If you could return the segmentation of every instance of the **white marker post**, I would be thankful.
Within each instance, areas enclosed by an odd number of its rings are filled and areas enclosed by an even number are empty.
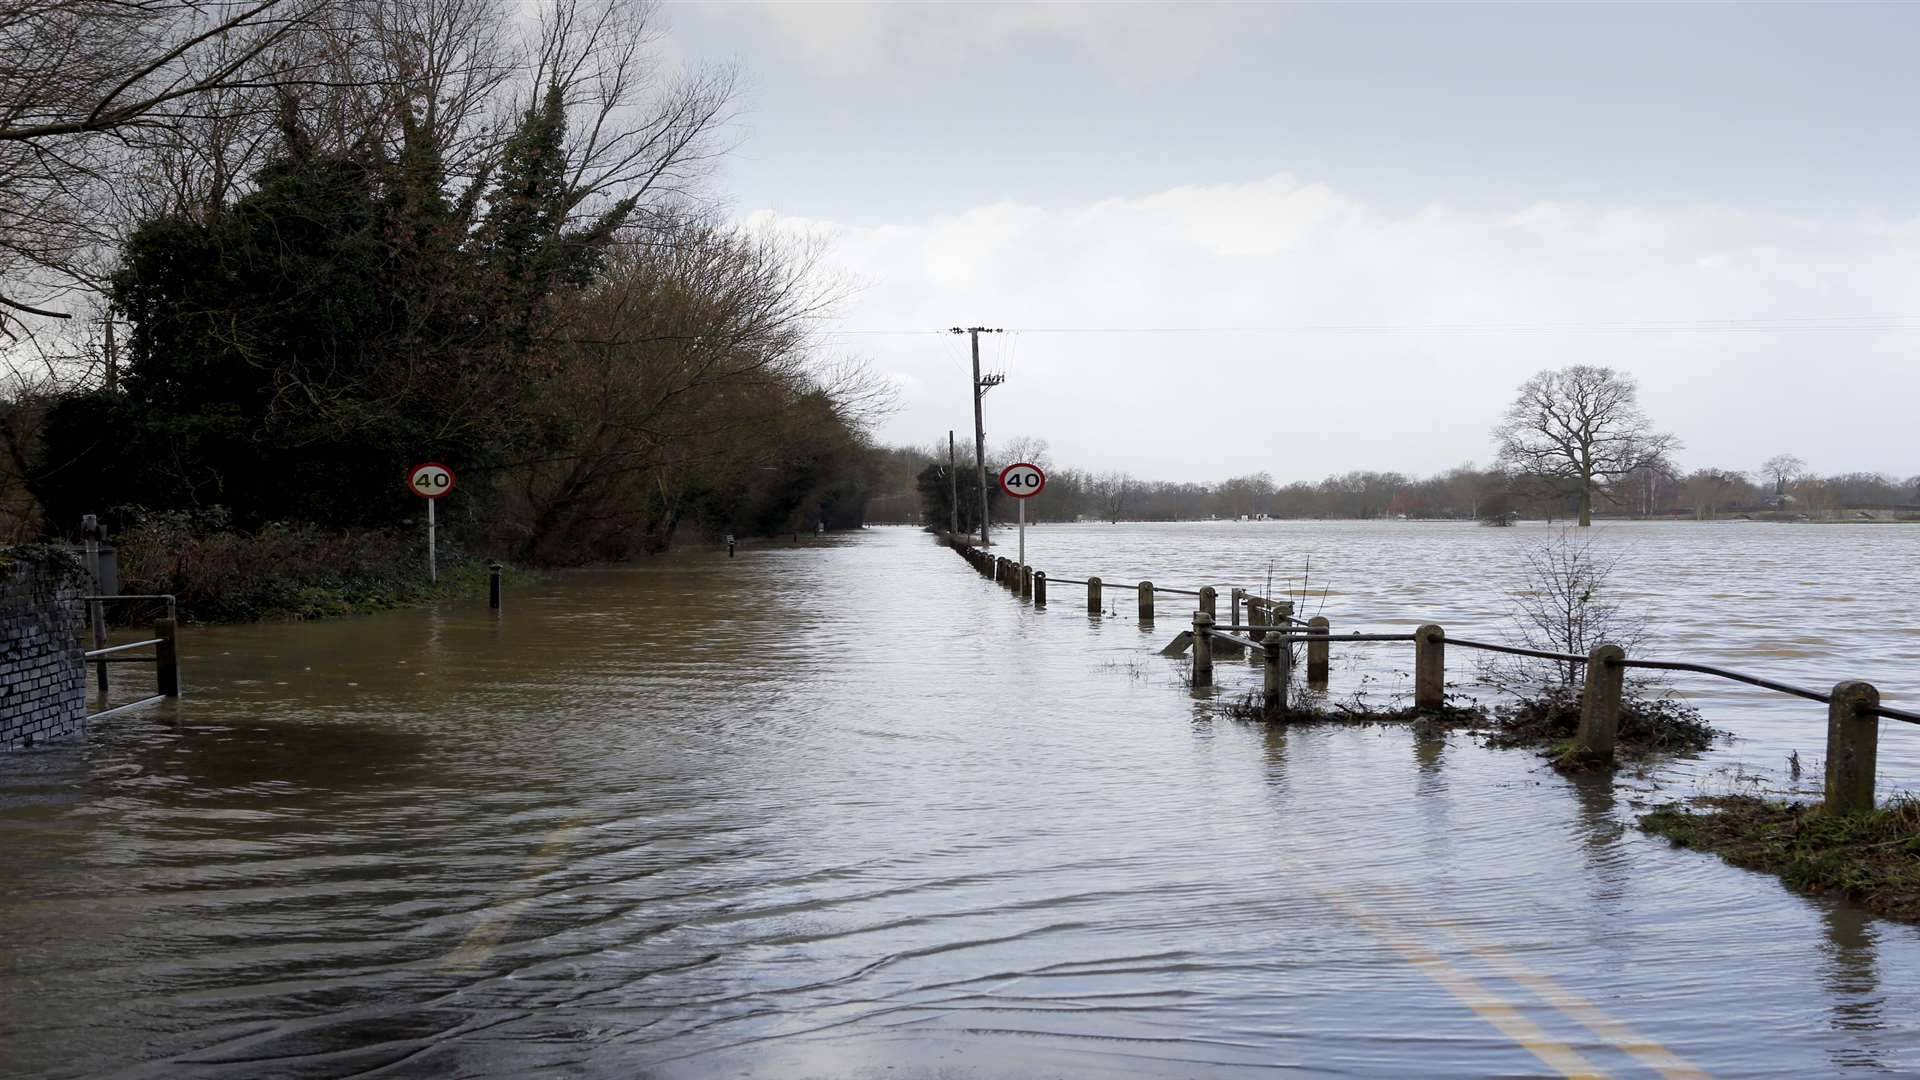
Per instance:
[[[435,505],[438,499],[450,493],[455,488],[455,477],[449,468],[437,463],[430,462],[415,466],[407,475],[407,488],[417,495],[427,499],[427,535],[428,561],[430,581],[437,583],[437,556],[435,539],[436,525]]]
[[[1003,468],[999,479],[1003,492],[1018,501],[1019,515],[1018,567],[1026,567],[1024,549],[1025,500],[1037,494],[1045,487],[1044,472],[1035,465],[1028,463],[1017,463]]]

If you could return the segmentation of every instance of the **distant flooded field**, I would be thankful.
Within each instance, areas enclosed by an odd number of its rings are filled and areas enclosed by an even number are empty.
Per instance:
[[[502,615],[465,603],[330,623],[188,628],[179,704],[101,721],[85,743],[0,760],[0,1077],[931,1076],[1549,1075],[1790,1077],[1920,1073],[1920,928],[1881,922],[1639,834],[1639,805],[1717,785],[1780,788],[1793,749],[1817,781],[1825,712],[1815,704],[1703,679],[1679,685],[1741,741],[1654,777],[1579,783],[1462,733],[1423,739],[1402,728],[1265,728],[1220,719],[1155,652],[1190,616],[1188,599],[1163,595],[1156,627],[1139,626],[1125,582],[1297,587],[1341,629],[1400,629],[1435,620],[1457,636],[1498,633],[1523,549],[1546,528],[1334,522],[1032,527],[1028,559],[1057,578],[1104,577],[1114,615],[1091,619],[1076,587],[1057,586],[1045,612],[1018,604],[925,535],[905,528],[681,554],[629,568],[571,573],[508,594]],[[1920,699],[1920,528],[1606,523],[1595,542],[1623,555],[1617,586],[1656,621],[1655,655],[1701,660],[1817,686],[1865,677],[1897,704]],[[1331,694],[1392,693],[1411,652],[1389,645],[1335,652]],[[1920,786],[1920,733],[1885,725],[1881,790]],[[1221,664],[1218,694],[1252,687],[1255,668]]]
[[[1179,588],[1222,587],[1221,612],[1228,584],[1298,596],[1304,615],[1325,614],[1339,630],[1409,630],[1425,621],[1442,624],[1452,636],[1497,640],[1512,627],[1512,594],[1526,586],[1523,551],[1563,533],[1592,540],[1596,554],[1619,560],[1610,580],[1612,596],[1650,620],[1648,642],[1637,655],[1723,666],[1825,691],[1844,678],[1870,680],[1888,702],[1920,707],[1920,526],[1791,524],[1750,522],[1602,522],[1585,531],[1531,521],[1508,529],[1446,522],[1284,522],[1029,526],[1028,562],[1058,578],[1103,577],[1109,607],[1125,622],[1135,617],[1133,585],[1143,578]],[[1821,705],[1707,676],[1675,674],[1668,681],[1716,724],[1740,736],[1731,750],[1756,767],[1782,768],[1789,752],[1811,761],[1824,753],[1825,713]],[[1373,674],[1375,695],[1406,690],[1392,675],[1411,670],[1410,646],[1378,645],[1334,650],[1333,697],[1353,692],[1357,679],[1341,680],[1343,652],[1349,672]],[[1881,744],[1882,780],[1920,787],[1920,733],[1889,722]],[[1450,654],[1448,678],[1469,696],[1492,694],[1475,680],[1475,653]],[[1191,598],[1162,595],[1156,615],[1168,627],[1191,618]],[[1062,608],[1084,599],[1083,591],[1064,585],[1052,597]],[[1000,553],[1012,551],[1013,533],[998,533]]]

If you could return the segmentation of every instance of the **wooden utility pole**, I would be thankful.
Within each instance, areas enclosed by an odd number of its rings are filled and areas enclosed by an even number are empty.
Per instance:
[[[984,429],[982,399],[987,389],[1004,382],[1004,375],[995,374],[982,379],[980,370],[979,337],[980,333],[999,333],[999,328],[975,327],[956,327],[949,329],[953,334],[967,333],[970,338],[972,360],[973,402],[976,425],[976,458],[980,498],[980,526],[981,544],[983,548],[989,545],[989,506],[984,445]]]
[[[957,478],[957,459],[954,433],[950,428],[949,437],[949,469],[950,491],[950,534],[958,537]]]
[[[110,391],[116,388],[118,369],[113,319],[110,314],[104,321],[105,339],[105,371],[104,376],[105,388]]]

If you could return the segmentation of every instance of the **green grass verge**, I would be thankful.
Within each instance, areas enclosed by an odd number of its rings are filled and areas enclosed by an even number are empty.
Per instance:
[[[447,599],[475,599],[487,595],[490,573],[486,562],[468,559],[440,569],[438,582],[430,582],[424,574],[371,574],[361,577],[352,576],[316,584],[295,585],[288,582],[266,582],[253,598],[255,605],[238,621],[322,619],[403,609]],[[537,580],[537,575],[510,567],[503,570],[503,590]]]
[[[1844,896],[1887,918],[1920,922],[1920,798],[1902,796],[1871,812],[1832,816],[1813,804],[1775,803],[1748,796],[1724,796],[1695,800],[1702,812],[1672,806],[1643,816],[1638,823],[1645,832],[1665,837],[1676,846],[1714,853],[1733,865],[1773,874],[1793,889],[1807,894]]]

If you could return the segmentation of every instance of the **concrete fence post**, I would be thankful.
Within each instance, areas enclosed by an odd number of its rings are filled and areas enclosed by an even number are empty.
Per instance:
[[[155,650],[157,690],[160,694],[169,697],[178,697],[180,692],[178,657],[175,619],[163,618],[156,621],[154,628],[154,637],[159,640]]]
[[[1290,670],[1290,655],[1279,631],[1266,633],[1263,641],[1265,670],[1264,677],[1263,715],[1268,719],[1274,719],[1285,714],[1286,710]]]
[[[1201,609],[1193,614],[1193,685],[1198,689],[1212,686],[1213,662],[1213,644],[1210,632],[1214,622],[1213,615]]]
[[[1609,766],[1614,762],[1617,731],[1623,696],[1623,687],[1626,668],[1619,663],[1626,655],[1618,645],[1603,644],[1591,650],[1588,656],[1585,684],[1575,742],[1576,753],[1586,763]]]
[[[1036,608],[1045,609],[1047,598],[1046,592],[1047,580],[1044,571],[1035,571],[1033,579],[1033,603]]]
[[[1415,631],[1415,648],[1414,707],[1418,712],[1437,712],[1443,707],[1445,678],[1444,631],[1439,625],[1424,624]]]
[[[1328,681],[1330,665],[1330,641],[1310,641],[1307,648],[1307,678],[1310,685],[1323,685]],[[1330,621],[1324,617],[1316,616],[1308,621],[1309,635],[1320,636],[1330,635]]]
[[[1829,712],[1824,806],[1828,813],[1843,814],[1872,810],[1874,806],[1879,718],[1862,711],[1879,705],[1879,692],[1870,683],[1847,680],[1836,685],[1832,691]]]
[[[1217,614],[1216,602],[1217,598],[1217,590],[1211,586],[1203,586],[1198,592],[1199,609],[1209,616],[1210,622]]]
[[[1154,618],[1154,586],[1150,580],[1144,580],[1138,583],[1138,618],[1141,623],[1151,623]]]
[[[1090,614],[1100,615],[1103,605],[1101,593],[1102,589],[1101,579],[1097,576],[1087,578],[1087,609]]]
[[[1242,602],[1246,595],[1246,591],[1238,586],[1230,589],[1230,623],[1239,624],[1241,620]]]
[[[1246,598],[1245,614],[1247,626],[1254,628],[1247,631],[1247,635],[1251,640],[1264,642],[1264,629],[1272,625],[1266,609],[1259,600],[1250,596]]]

